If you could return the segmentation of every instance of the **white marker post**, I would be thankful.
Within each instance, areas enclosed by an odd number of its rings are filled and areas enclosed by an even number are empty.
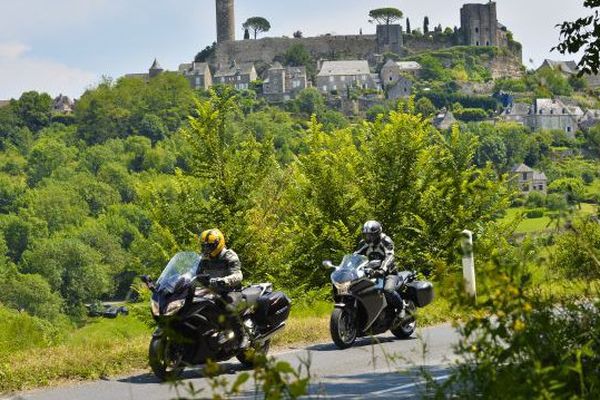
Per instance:
[[[472,297],[475,301],[476,297],[476,282],[474,261],[473,246],[473,232],[465,229],[462,233],[463,237],[462,242],[463,258],[462,256],[463,272],[463,276],[465,285],[465,289],[468,295]]]

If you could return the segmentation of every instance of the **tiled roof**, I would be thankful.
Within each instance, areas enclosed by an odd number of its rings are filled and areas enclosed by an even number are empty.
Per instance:
[[[395,63],[399,66],[400,70],[417,70],[422,69],[422,67],[418,62],[412,61],[399,61]]]
[[[534,171],[533,176],[533,180],[547,180],[547,178],[544,172],[542,172]]]
[[[162,70],[162,68],[158,62],[156,58],[155,58],[153,63],[150,68],[152,70]]]
[[[520,164],[520,165],[513,167],[512,172],[519,173],[530,172],[534,172],[534,170],[524,164]]]
[[[250,74],[254,67],[254,63],[246,63],[238,64],[234,63],[227,67],[220,69],[215,73],[214,77],[216,78],[220,77],[233,76],[237,74],[243,75]]]
[[[369,75],[371,74],[367,60],[348,60],[346,61],[325,61],[322,66],[318,76],[340,76]]]
[[[561,101],[557,99],[535,99],[535,109],[537,114],[540,114],[540,110],[544,114],[563,115],[582,116],[584,113],[580,107],[576,106],[572,106],[566,105]]]

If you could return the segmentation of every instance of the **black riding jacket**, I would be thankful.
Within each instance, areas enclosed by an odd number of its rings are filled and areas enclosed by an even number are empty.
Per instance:
[[[355,253],[366,256],[370,260],[382,260],[381,267],[380,267],[386,275],[395,272],[394,255],[394,243],[388,236],[382,233],[379,242],[376,244],[371,244],[367,243],[363,240],[361,240]]]
[[[218,256],[214,258],[203,256],[199,268],[200,273],[206,274],[213,278],[222,278],[226,286],[230,289],[236,289],[240,287],[243,277],[241,269],[241,263],[236,253],[230,249],[224,248]]]

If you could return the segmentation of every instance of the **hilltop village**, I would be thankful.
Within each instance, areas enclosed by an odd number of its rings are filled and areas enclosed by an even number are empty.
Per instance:
[[[402,19],[403,24],[378,24],[375,34],[327,35],[305,38],[299,30],[290,37],[269,37],[251,39],[247,31],[244,40],[236,40],[235,0],[216,0],[217,42],[200,52],[192,62],[181,64],[176,72],[186,77],[194,89],[205,90],[214,85],[229,85],[238,90],[253,90],[270,104],[281,104],[296,98],[303,90],[313,87],[325,97],[329,106],[351,116],[364,114],[375,107],[384,107],[411,96],[429,99],[436,109],[432,120],[438,128],[447,129],[458,120],[468,121],[499,120],[518,122],[534,130],[545,129],[560,129],[572,136],[578,129],[588,129],[600,121],[600,111],[585,93],[600,88],[600,77],[578,78],[576,63],[547,60],[535,71],[527,72],[522,63],[522,49],[508,28],[497,20],[497,3],[464,4],[459,13],[460,26],[443,28],[440,24],[430,29],[427,16],[417,29],[412,29],[409,15]],[[148,72],[126,75],[147,80],[165,71],[155,59]],[[539,82],[554,82],[562,79],[571,86],[548,91],[536,90]],[[575,98],[569,96],[575,92],[582,92]]]

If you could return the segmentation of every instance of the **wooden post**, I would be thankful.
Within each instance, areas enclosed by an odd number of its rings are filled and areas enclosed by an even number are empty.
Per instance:
[[[468,295],[475,299],[476,299],[476,283],[474,259],[473,248],[473,232],[465,229],[462,233],[462,245],[463,255],[462,259],[463,269],[463,277],[465,285],[465,289]]]

